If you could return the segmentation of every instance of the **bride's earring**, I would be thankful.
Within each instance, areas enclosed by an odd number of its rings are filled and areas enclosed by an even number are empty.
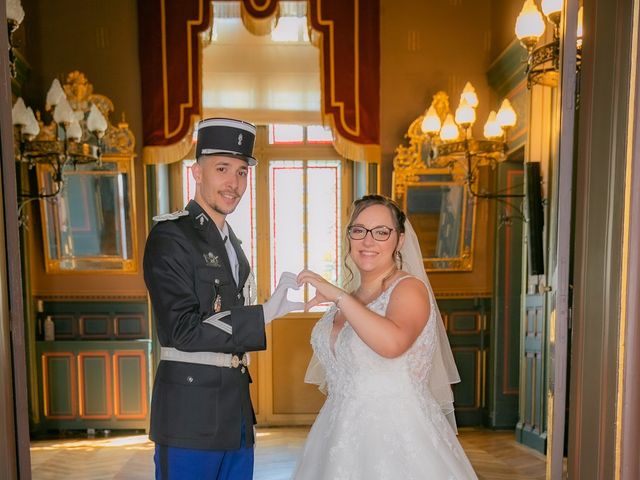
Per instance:
[[[402,255],[400,251],[399,250],[395,252],[396,262],[398,269],[402,269],[403,264]]]

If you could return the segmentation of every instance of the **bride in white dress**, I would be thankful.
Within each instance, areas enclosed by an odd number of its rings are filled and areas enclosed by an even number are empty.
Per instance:
[[[329,283],[316,273],[306,270],[299,274],[297,282],[313,285],[317,295],[307,303],[306,309],[326,301],[335,303],[314,326],[311,338],[314,354],[305,381],[321,384],[328,392],[327,399],[311,429],[294,475],[298,480],[372,480],[477,479],[473,469],[457,439],[450,384],[460,381],[440,315],[422,264],[422,258],[415,233],[397,205],[385,197],[370,194],[355,202],[348,229],[349,261],[357,288],[349,293]]]

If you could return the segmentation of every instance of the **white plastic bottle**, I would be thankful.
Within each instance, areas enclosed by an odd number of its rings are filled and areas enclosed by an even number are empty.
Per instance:
[[[55,326],[54,322],[51,317],[52,316],[47,316],[44,325],[44,340],[47,341],[54,341],[55,339]]]

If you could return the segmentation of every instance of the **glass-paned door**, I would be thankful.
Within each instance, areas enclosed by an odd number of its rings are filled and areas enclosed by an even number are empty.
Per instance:
[[[338,160],[270,160],[269,165],[269,201],[271,225],[270,232],[270,274],[271,292],[284,271],[298,272],[305,268],[311,269],[333,283],[339,283],[342,272],[340,254],[342,246],[341,232],[342,213],[341,204],[342,162]],[[306,289],[290,293],[290,298],[299,301],[309,300],[314,294]]]

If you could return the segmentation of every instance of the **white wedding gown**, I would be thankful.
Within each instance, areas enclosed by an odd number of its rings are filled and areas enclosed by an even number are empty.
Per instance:
[[[326,372],[328,396],[309,434],[293,478],[301,480],[426,480],[477,479],[474,471],[457,439],[455,432],[426,386],[436,341],[434,298],[431,298],[431,315],[425,327],[411,348],[398,358],[390,359],[378,355],[363,342],[347,322],[338,334],[332,351],[330,343],[335,307],[330,308],[314,327],[311,340],[315,354]],[[375,312],[384,316],[392,290],[403,277],[395,282],[367,307]]]

